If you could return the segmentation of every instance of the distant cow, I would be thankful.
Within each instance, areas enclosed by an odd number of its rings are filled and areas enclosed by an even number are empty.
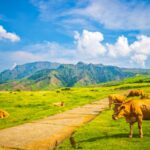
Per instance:
[[[118,107],[119,104],[119,107],[121,103],[122,104],[125,100],[125,96],[124,96],[117,94],[112,94],[108,96],[109,102],[109,107],[111,110],[111,105],[114,104],[115,104],[115,107]]]
[[[9,116],[8,112],[4,111],[5,110],[0,110],[0,118],[5,118]]]
[[[138,96],[142,96],[144,93],[144,91],[142,90],[137,89],[133,90],[130,90],[130,91],[127,96],[128,97]]]
[[[144,94],[139,98],[142,99],[150,99],[150,93],[146,93]]]
[[[131,138],[133,134],[133,124],[136,122],[138,122],[139,134],[141,138],[143,137],[142,126],[142,120],[150,120],[150,100],[131,100],[129,101],[124,103],[119,107],[117,112],[112,115],[112,117],[114,120],[118,120],[120,118],[125,117],[127,123],[128,122],[130,125],[130,132],[129,137]]]
[[[59,106],[63,107],[64,106],[64,102],[62,101],[60,102],[53,103],[54,106]]]

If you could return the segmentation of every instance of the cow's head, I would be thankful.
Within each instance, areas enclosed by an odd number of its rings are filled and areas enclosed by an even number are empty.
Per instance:
[[[115,111],[113,115],[112,116],[112,117],[114,120],[118,120],[120,118],[125,117],[127,113],[126,109],[126,105],[122,105],[116,109],[116,113]]]

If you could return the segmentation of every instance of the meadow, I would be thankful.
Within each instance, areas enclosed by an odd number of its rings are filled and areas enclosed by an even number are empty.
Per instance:
[[[133,138],[128,138],[129,130],[129,124],[125,122],[123,118],[119,120],[116,121],[112,120],[112,115],[113,111],[109,110],[105,110],[107,111],[102,112],[95,120],[86,125],[82,127],[74,134],[74,138],[76,142],[76,149],[91,150],[136,150],[147,150],[149,149],[150,141],[150,121],[143,121],[143,128],[144,138],[139,138],[139,136],[137,122],[134,126],[134,131]],[[68,138],[59,148],[61,150],[72,150],[74,149],[71,145]]]
[[[129,132],[129,124],[127,123],[126,122],[124,118],[120,119],[116,121],[112,119],[113,110],[106,109],[108,110],[103,111],[95,120],[77,130],[73,136],[76,142],[76,148],[78,149],[91,150],[97,150],[101,149],[102,150],[114,150],[112,149],[121,150],[125,149],[128,150],[134,150],[132,149],[141,150],[145,150],[149,149],[150,141],[150,121],[143,121],[143,128],[144,138],[139,138],[139,132],[137,123],[135,123],[134,127],[134,131],[133,138],[128,138]],[[138,77],[133,79],[135,80],[128,79],[123,82],[111,82],[103,85],[106,86],[113,87],[113,90],[124,90],[121,92],[127,92],[126,90],[137,88],[142,89],[147,93],[150,93],[150,84],[147,82],[142,82],[136,83],[138,80],[137,79],[140,79],[140,82],[142,77]],[[58,148],[61,150],[72,150],[74,149],[70,143],[69,139],[68,139]],[[138,99],[141,97],[131,97],[126,100],[134,99]]]
[[[7,111],[10,115],[9,117],[4,119],[0,119],[0,129],[9,127],[14,126],[42,118],[71,109],[94,101],[99,100],[105,97],[109,94],[115,92],[109,87],[103,87],[105,88],[97,87],[90,87],[88,88],[63,88],[58,90],[44,91],[1,91],[0,94],[0,109],[3,109]],[[63,101],[65,105],[62,107],[54,106],[53,103],[58,102],[60,102]]]
[[[110,82],[106,84],[95,85],[86,87],[63,88],[54,90],[44,91],[0,91],[0,109],[3,109],[9,112],[10,116],[4,119],[0,119],[0,129],[6,128],[29,122],[62,112],[70,109],[90,103],[94,101],[102,99],[106,97],[112,93],[125,93],[130,89],[134,89],[141,88],[146,92],[150,92],[150,82],[141,77],[137,77],[133,79],[130,78],[120,82]],[[144,138],[140,139],[138,135],[138,131],[137,124],[135,124],[134,131],[134,135],[132,139],[128,138],[129,129],[129,125],[123,119],[116,121],[112,120],[112,110],[106,110],[99,115],[95,120],[86,125],[82,127],[75,133],[74,137],[77,143],[76,147],[77,149],[92,150],[103,149],[101,150],[118,149],[149,149],[150,140],[150,121],[144,121],[143,126]],[[68,138],[58,149],[65,150],[69,150],[74,149],[70,144]],[[61,101],[65,103],[64,107],[58,107],[53,105],[53,103]]]

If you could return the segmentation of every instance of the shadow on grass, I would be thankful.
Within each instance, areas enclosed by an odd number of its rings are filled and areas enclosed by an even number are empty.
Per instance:
[[[79,141],[79,143],[88,142],[94,142],[98,140],[111,139],[111,138],[114,139],[124,139],[122,138],[127,139],[125,138],[130,139],[129,137],[129,134],[116,134],[112,135],[108,136],[109,135],[105,136],[102,136],[94,137],[84,140]],[[139,135],[138,134],[134,134],[133,137],[134,138],[130,138],[132,139],[135,138],[139,138]]]

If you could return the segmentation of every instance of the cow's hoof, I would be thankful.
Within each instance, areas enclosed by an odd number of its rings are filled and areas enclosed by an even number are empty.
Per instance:
[[[129,138],[132,138],[132,135],[129,135]]]

